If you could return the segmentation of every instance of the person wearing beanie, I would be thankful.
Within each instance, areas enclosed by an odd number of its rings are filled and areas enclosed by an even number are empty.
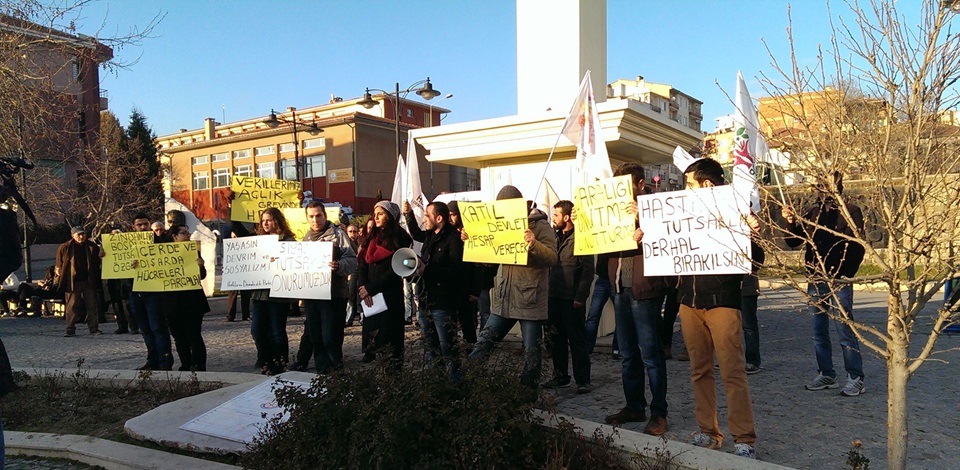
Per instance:
[[[83,227],[78,226],[71,228],[71,239],[59,246],[56,255],[55,282],[57,291],[65,293],[66,332],[64,336],[71,337],[75,335],[80,301],[85,306],[87,323],[91,335],[100,335],[98,319],[100,313],[99,288],[101,281],[101,261],[99,255],[99,246],[89,240]]]
[[[383,294],[387,310],[364,319],[362,333],[368,343],[362,362],[372,362],[375,358],[375,354],[380,353],[384,357],[388,370],[397,372],[402,368],[404,349],[404,325],[403,280],[393,271],[391,262],[393,254],[399,249],[411,247],[412,239],[399,225],[400,211],[399,206],[389,201],[381,201],[375,204],[373,214],[374,226],[368,235],[357,262],[357,275],[358,295],[361,301],[368,306],[372,306],[374,295]]]
[[[479,336],[477,344],[470,356],[471,360],[484,360],[516,323],[520,322],[525,354],[521,382],[531,387],[538,387],[542,366],[541,350],[542,324],[547,318],[549,275],[550,268],[559,262],[556,238],[545,213],[533,208],[528,214],[528,227],[524,234],[524,240],[527,244],[527,263],[523,265],[502,265],[495,283],[491,314]],[[522,194],[515,186],[506,185],[497,195],[497,200],[522,199]],[[462,232],[462,239],[468,239],[467,233]]]

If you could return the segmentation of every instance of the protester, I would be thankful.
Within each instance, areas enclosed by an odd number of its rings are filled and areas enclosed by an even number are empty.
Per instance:
[[[626,405],[618,412],[605,418],[607,424],[615,425],[646,420],[647,401],[644,390],[644,379],[646,375],[651,393],[650,418],[642,432],[659,437],[668,430],[667,378],[665,361],[658,334],[658,330],[666,285],[664,278],[644,275],[644,257],[637,239],[637,248],[623,252],[609,260],[608,274],[615,293],[615,314],[617,339],[622,357],[622,380]],[[620,165],[615,171],[614,176],[630,175],[635,195],[644,193],[644,168],[636,163],[629,162]],[[636,201],[631,202],[630,210],[637,218]]]
[[[482,264],[465,262],[461,264],[463,273],[459,284],[457,315],[463,339],[466,344],[467,351],[471,352],[477,340],[477,308],[482,288],[484,270]],[[458,201],[452,201],[448,204],[449,216],[449,223],[457,232],[458,239],[463,228]]]
[[[444,202],[433,202],[426,207],[423,222],[425,230],[421,230],[408,202],[404,202],[403,213],[412,238],[422,244],[417,274],[423,287],[423,310],[419,318],[420,329],[425,348],[425,363],[428,368],[433,366],[438,356],[442,357],[452,378],[458,380],[462,378],[457,340],[458,310],[464,282],[463,274],[463,244],[458,230],[449,223],[449,207]]]
[[[185,213],[179,210],[173,209],[168,211],[165,215],[166,225],[166,229],[168,230],[175,225],[186,225],[186,218]],[[171,240],[168,234],[166,241]]]
[[[241,321],[248,321],[250,318],[250,297],[252,291],[248,290],[239,291],[233,290],[228,292],[226,319],[229,323],[236,321],[237,301],[239,296],[241,316]],[[252,224],[236,221],[231,222],[231,237],[236,238],[245,237],[254,235],[256,230]]]
[[[595,270],[596,277],[591,298],[590,308],[585,321],[587,348],[591,355],[594,352],[601,319],[604,309],[608,301],[614,302],[614,292],[609,279],[609,260],[615,254],[607,253],[596,255]],[[614,331],[612,338],[612,355],[615,360],[621,360],[616,332]]]
[[[85,307],[87,324],[91,335],[100,335],[98,319],[101,305],[99,297],[101,267],[99,246],[88,240],[84,227],[76,226],[71,229],[71,239],[57,248],[55,273],[57,290],[65,294],[66,329],[65,337],[75,336],[78,317],[77,304],[82,302]]]
[[[745,365],[745,357],[741,340],[742,328],[740,309],[742,304],[741,293],[743,276],[739,274],[721,275],[691,275],[679,276],[678,287],[679,313],[684,340],[690,359],[691,374],[695,403],[695,416],[699,429],[691,438],[691,444],[712,449],[720,449],[724,436],[719,428],[717,414],[716,382],[713,367],[716,356],[726,396],[728,426],[734,438],[736,455],[752,459],[756,458],[755,446],[756,436],[752,406]],[[720,164],[713,159],[699,159],[690,164],[684,172],[687,190],[724,185],[724,172]],[[752,231],[756,231],[760,226],[755,216],[751,215],[747,219]],[[642,231],[638,231],[638,237],[642,239]]]
[[[170,332],[173,338],[178,356],[180,361],[179,371],[206,371],[206,364],[207,352],[201,332],[202,323],[204,314],[210,311],[206,296],[202,288],[172,292],[173,307],[169,312],[169,318]],[[170,228],[169,233],[174,242],[183,242],[190,241],[190,229],[185,225],[176,225]],[[200,279],[204,279],[208,275],[198,249],[197,263],[200,269]]]
[[[288,337],[286,329],[287,315],[290,310],[290,305],[296,301],[292,299],[278,298],[272,298],[269,294],[270,289],[261,289],[252,291],[252,311],[251,332],[257,351],[257,360],[256,365],[265,375],[275,375],[284,371],[288,362],[289,350]],[[294,235],[281,211],[274,207],[269,207],[261,214],[260,223],[257,229],[257,235],[278,235],[281,241],[295,241]]]
[[[164,237],[167,233],[162,222],[156,221],[151,224],[151,230],[155,235],[157,237]]]
[[[474,360],[484,360],[516,323],[520,322],[525,358],[520,382],[531,387],[538,387],[542,367],[541,352],[542,324],[547,318],[547,306],[549,283],[549,268],[558,262],[556,238],[544,212],[534,208],[528,201],[528,228],[524,233],[524,240],[527,245],[527,263],[523,265],[502,265],[496,285],[497,293],[491,315],[479,336],[477,344],[470,356]],[[523,199],[522,193],[514,186],[506,185],[499,192],[496,200]],[[465,242],[468,238],[467,231],[463,231],[461,237]]]
[[[356,276],[355,269],[348,276],[348,315],[345,326],[349,327],[354,325],[355,319],[361,316],[358,310],[359,306],[357,296]],[[358,253],[360,246],[360,228],[353,224],[348,224],[345,230],[354,253]]]
[[[395,250],[412,246],[412,238],[399,226],[400,208],[396,204],[388,201],[379,201],[375,206],[373,214],[374,226],[368,233],[368,241],[362,249],[363,254],[358,261],[357,274],[358,294],[362,302],[369,306],[373,306],[373,296],[382,294],[386,304],[387,310],[365,319],[363,325],[363,335],[367,337],[368,345],[365,351],[363,361],[372,362],[375,353],[381,353],[385,356],[389,370],[399,371],[402,366],[404,350],[403,281],[392,269],[391,260]]]
[[[306,204],[305,213],[310,227],[304,237],[303,242],[333,242],[333,253],[330,267],[332,271],[331,290],[331,300],[305,299],[303,303],[305,314],[305,327],[308,332],[307,337],[313,352],[315,366],[318,374],[326,374],[343,368],[343,348],[346,307],[349,290],[347,277],[356,270],[356,255],[348,237],[339,227],[327,219],[323,204],[317,200]],[[306,361],[296,364],[296,369],[306,370]]]
[[[129,305],[140,331],[147,349],[147,362],[138,370],[172,370],[173,360],[170,335],[164,305],[165,296],[161,293],[155,292],[138,292],[131,288]],[[135,232],[144,232],[150,230],[150,220],[144,213],[136,213],[133,218],[132,227]],[[154,243],[161,243],[170,241],[165,234],[163,237],[154,235]],[[132,280],[125,280],[128,284],[132,286]],[[136,268],[137,261],[133,261]]]
[[[765,261],[765,252],[759,244],[752,242],[752,272],[748,275],[744,275],[741,292],[741,315],[743,326],[744,347],[746,364],[745,369],[748,375],[756,374],[761,371],[760,339],[759,324],[757,315],[759,291],[759,280],[757,274],[760,267]]]
[[[52,265],[45,270],[44,280],[35,285],[27,282],[21,282],[17,288],[18,306],[17,311],[17,315],[29,315],[39,317],[43,314],[42,300],[64,300],[64,294],[57,291],[54,284],[55,272],[56,267]],[[78,309],[83,310],[83,314],[86,314],[82,304],[78,304]]]
[[[573,377],[577,385],[577,394],[589,393],[591,384],[590,378],[591,368],[585,328],[585,304],[594,275],[594,259],[593,255],[575,256],[575,229],[571,218],[573,203],[567,200],[563,200],[554,205],[551,220],[556,233],[558,247],[559,263],[550,268],[547,335],[550,339],[554,374],[551,380],[543,384],[544,388],[554,388],[569,387],[571,380],[568,370],[568,352],[573,364]]]
[[[820,182],[816,187],[818,199],[816,205],[805,212],[802,219],[798,220],[791,209],[785,205],[782,213],[789,236],[785,240],[790,247],[805,246],[804,260],[810,279],[807,290],[813,322],[815,352],[819,374],[804,387],[808,390],[834,389],[839,387],[833,363],[829,326],[832,315],[853,321],[853,285],[842,279],[855,277],[864,257],[865,247],[855,239],[864,233],[864,222],[861,208],[847,201],[844,211],[839,201],[833,196],[826,182]],[[840,321],[833,320],[842,350],[847,379],[841,393],[845,396],[857,396],[865,392],[862,358],[858,339],[849,325]],[[837,195],[843,195],[842,175],[838,172],[832,176]]]

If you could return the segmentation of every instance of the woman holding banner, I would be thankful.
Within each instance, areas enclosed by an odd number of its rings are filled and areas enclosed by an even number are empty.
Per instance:
[[[180,371],[206,371],[207,352],[201,332],[203,318],[210,310],[206,296],[202,288],[172,292],[173,305],[168,320],[170,331],[174,341],[176,351],[181,362]],[[191,232],[186,225],[173,225],[168,232],[174,242],[185,242],[190,241]],[[200,279],[204,279],[207,274],[203,260],[198,250],[197,263],[200,269]]]
[[[383,295],[388,310],[364,319],[362,333],[369,343],[364,356],[364,362],[372,362],[375,352],[384,352],[388,367],[398,372],[402,365],[404,348],[404,318],[403,281],[392,269],[391,261],[395,250],[412,246],[412,239],[399,225],[400,209],[398,205],[389,201],[381,201],[376,204],[373,214],[374,226],[370,232],[358,258],[357,275],[358,296],[368,306],[372,306],[374,296]]]
[[[257,367],[261,368],[264,374],[273,375],[283,372],[288,361],[289,344],[286,329],[287,315],[290,310],[290,304],[297,301],[295,299],[273,298],[269,297],[269,289],[252,290],[251,332],[257,351]],[[261,215],[256,235],[278,235],[281,241],[295,241],[294,235],[281,211],[276,208],[272,207],[266,209]]]

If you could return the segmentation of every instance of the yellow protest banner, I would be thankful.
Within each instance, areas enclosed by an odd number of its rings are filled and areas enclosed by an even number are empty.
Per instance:
[[[137,251],[138,265],[133,288],[134,292],[164,292],[202,289],[198,261],[198,242],[194,241],[183,242],[163,243],[138,246]]]
[[[269,207],[286,208],[300,208],[301,204],[298,197],[301,190],[301,182],[276,179],[269,179],[245,176],[232,176],[231,187],[234,193],[231,211],[231,220],[235,221],[259,223],[260,214]]]
[[[309,224],[306,218],[305,209],[297,207],[299,208],[282,208],[281,211],[287,221],[289,227],[294,232],[295,240],[302,241],[309,228]]]
[[[327,220],[334,224],[339,224],[340,216],[341,206],[325,206],[325,212]]]
[[[125,279],[134,278],[137,269],[133,267],[133,262],[138,256],[137,250],[138,246],[153,244],[155,234],[151,231],[110,234],[101,235],[103,249],[105,254],[102,260],[102,270],[101,275],[102,279]]]
[[[464,245],[463,261],[518,265],[525,265],[527,261],[527,244],[524,240],[524,233],[528,226],[528,214],[526,201],[522,199],[510,199],[491,202],[458,202],[465,231],[469,236]]]
[[[637,243],[632,239],[636,228],[634,215],[628,213],[627,209],[633,200],[633,188],[631,177],[627,175],[603,180],[593,183],[574,187],[574,205],[576,213],[575,228],[577,232],[574,255],[585,255],[607,253],[637,249]]]

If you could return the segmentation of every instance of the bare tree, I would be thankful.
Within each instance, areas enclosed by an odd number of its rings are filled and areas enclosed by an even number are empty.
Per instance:
[[[834,318],[852,326],[861,344],[883,358],[888,368],[888,468],[906,469],[908,442],[908,386],[910,378],[924,362],[935,359],[937,340],[944,328],[960,319],[949,302],[927,318],[920,315],[927,303],[936,302],[945,283],[960,273],[960,253],[953,247],[960,230],[960,158],[956,108],[958,101],[956,83],[960,76],[960,38],[952,31],[959,1],[920,2],[919,22],[905,20],[904,4],[891,0],[849,1],[845,4],[849,12],[831,23],[833,35],[813,66],[801,66],[793,52],[785,63],[773,58],[774,71],[762,77],[767,92],[766,125],[771,146],[787,153],[794,168],[813,178],[827,197],[836,201],[844,222],[853,229],[845,234],[808,219],[799,222],[865,248],[865,263],[874,268],[872,274],[859,273],[838,283],[880,283],[888,294],[886,325],[872,325],[852,320],[851,312],[841,310]],[[766,195],[771,204],[771,226],[783,225],[776,206],[801,215],[810,198],[800,192],[774,187]],[[796,276],[796,258],[778,245],[767,242],[767,264],[780,271],[799,292],[806,292]],[[828,279],[832,276],[822,259],[806,265],[813,279]],[[847,204],[854,202],[864,209],[867,223],[861,227]],[[842,193],[832,176],[836,172],[846,175],[848,192]],[[918,344],[911,355],[910,344]]]

